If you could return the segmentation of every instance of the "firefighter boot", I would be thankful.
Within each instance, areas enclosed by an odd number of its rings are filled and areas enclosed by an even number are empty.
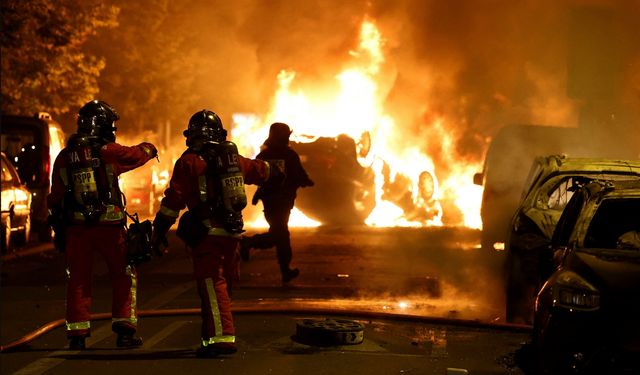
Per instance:
[[[77,336],[75,337],[70,337],[69,340],[69,350],[84,350],[86,347],[85,341],[85,337],[81,336]]]
[[[237,352],[237,347],[232,343],[217,343],[198,348],[196,352],[196,357],[201,358],[215,358],[221,355],[229,355],[233,354]]]
[[[116,342],[117,347],[124,348],[134,348],[142,346],[143,342],[142,338],[138,337],[135,337],[133,334],[119,333],[118,334]]]

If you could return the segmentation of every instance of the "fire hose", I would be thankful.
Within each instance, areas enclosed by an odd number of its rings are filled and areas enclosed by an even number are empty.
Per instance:
[[[531,332],[531,326],[527,325],[505,323],[485,322],[474,320],[422,316],[372,311],[348,310],[341,310],[317,308],[293,307],[280,305],[278,306],[261,306],[237,307],[232,309],[233,314],[292,314],[325,315],[356,316],[371,319],[388,319],[410,322],[459,326],[504,330],[518,332]],[[0,352],[4,353],[16,349],[29,343],[54,329],[65,325],[65,319],[58,319],[47,323],[18,339],[6,345],[0,345]],[[187,308],[183,309],[140,310],[138,314],[139,317],[178,316],[187,315],[200,315],[201,308]],[[111,313],[97,313],[91,315],[90,320],[93,321],[111,319]]]

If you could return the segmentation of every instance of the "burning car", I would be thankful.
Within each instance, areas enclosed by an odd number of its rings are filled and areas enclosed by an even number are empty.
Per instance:
[[[552,271],[545,260],[551,258],[549,246],[553,232],[564,209],[573,194],[576,187],[593,180],[601,180],[640,179],[640,162],[636,161],[578,158],[569,158],[557,155],[536,158],[530,170],[520,203],[512,219],[506,246],[506,319],[510,322],[531,324],[533,320],[533,306],[536,294],[542,284]]]
[[[291,142],[291,146],[300,156],[303,166],[315,183],[313,188],[299,190],[296,206],[309,217],[326,225],[338,225],[363,224],[376,206],[376,175],[372,167],[360,165],[359,158],[365,158],[369,151],[369,139],[366,135],[357,143],[352,137],[342,134],[336,137],[320,137],[309,143]],[[434,200],[435,178],[427,171],[422,171],[418,178],[417,187],[413,186],[412,180],[400,173],[393,174],[388,164],[381,162],[380,199],[390,202],[402,210],[407,220],[417,222],[426,222],[441,214],[440,205]]]
[[[337,137],[321,137],[310,143],[291,142],[291,146],[300,156],[302,164],[315,183],[314,189],[299,189],[296,206],[311,218],[326,224],[362,224],[371,212],[375,206],[375,175],[372,169],[359,165],[357,158],[357,149],[355,141],[347,135],[341,135]]]
[[[640,247],[640,180],[628,181],[614,181],[590,183],[577,189],[564,211],[554,232],[552,242],[554,272],[548,279],[538,294],[535,308],[534,339],[541,372],[545,374],[570,373],[639,373],[640,367],[637,359],[640,352]]]

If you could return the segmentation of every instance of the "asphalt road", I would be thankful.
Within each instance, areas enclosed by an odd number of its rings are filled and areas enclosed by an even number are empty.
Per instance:
[[[210,372],[242,374],[400,374],[463,374],[529,374],[530,360],[528,353],[529,328],[504,324],[500,255],[483,253],[479,248],[479,232],[462,228],[384,229],[362,227],[293,229],[294,265],[300,269],[301,275],[288,286],[281,285],[274,250],[254,251],[250,261],[241,264],[241,276],[232,296],[239,351],[235,355],[211,360],[195,359],[200,327],[199,302],[192,277],[190,257],[178,239],[171,236],[169,253],[139,267],[139,308],[141,312],[139,332],[146,342],[142,349],[117,350],[107,314],[101,314],[93,324],[87,350],[82,352],[67,351],[63,327],[52,328],[28,343],[0,353],[0,374],[135,373],[165,374]],[[2,269],[0,341],[4,347],[44,325],[64,318],[65,273],[64,256],[40,244],[3,257]],[[363,326],[363,342],[355,345],[321,345],[298,337],[296,328],[304,318],[322,321],[327,318],[357,322]],[[92,311],[97,314],[109,312],[111,297],[106,269],[98,257],[94,269],[94,300]]]

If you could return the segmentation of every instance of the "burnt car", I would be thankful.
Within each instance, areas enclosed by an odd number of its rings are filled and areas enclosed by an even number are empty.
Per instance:
[[[53,163],[57,155],[64,146],[65,142],[65,136],[61,127],[48,113],[40,112],[33,116],[2,115],[1,120],[2,129],[1,134],[1,146],[3,151],[16,168],[21,180],[32,193],[32,215],[31,222],[33,230],[37,235],[39,240],[45,242],[51,240],[51,230],[47,222],[48,213],[46,205],[46,197],[50,190],[50,183]]]
[[[31,228],[31,194],[21,181],[17,172],[4,153],[1,153],[1,170],[2,174],[1,183],[1,226],[2,246],[1,250],[3,254],[15,247],[25,245],[29,240]]]
[[[598,374],[640,374],[640,363],[637,359],[640,354],[640,180],[629,181],[612,181],[591,183],[577,189],[564,211],[554,232],[552,242],[554,272],[546,281],[537,296],[533,338],[541,374],[581,373]]]
[[[375,206],[375,176],[372,169],[359,165],[357,157],[358,153],[356,142],[350,137],[346,135],[335,137],[321,137],[310,143],[291,142],[290,145],[299,155],[303,166],[316,185],[312,189],[299,189],[296,206],[309,217],[324,224],[362,224],[371,212]]]
[[[550,258],[550,244],[552,235],[558,221],[567,203],[573,194],[573,189],[590,181],[597,180],[615,180],[636,178],[640,180],[640,161],[579,158],[569,158],[558,154],[536,158],[530,169],[525,185],[520,203],[512,219],[505,248],[506,252],[505,268],[506,278],[506,318],[508,322],[529,324],[533,324],[533,307],[536,295],[542,284],[552,271],[545,260]]]
[[[299,154],[303,166],[315,183],[313,188],[299,190],[296,205],[305,215],[326,225],[362,225],[376,206],[376,176],[371,166],[362,166],[359,160],[369,157],[370,138],[366,132],[358,142],[348,135],[342,134],[336,137],[320,137],[309,143],[291,142],[291,147]],[[422,171],[419,175],[416,189],[410,178],[400,173],[393,174],[389,165],[382,160],[381,177],[379,181],[381,192],[381,199],[393,203],[402,210],[406,219],[410,221],[427,222],[442,213],[440,207],[434,199],[435,179],[428,171]],[[413,189],[418,190],[414,195]]]

